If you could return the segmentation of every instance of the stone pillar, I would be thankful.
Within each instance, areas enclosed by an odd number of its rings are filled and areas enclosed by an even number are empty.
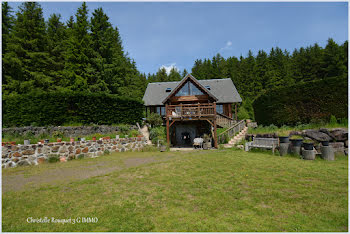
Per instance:
[[[325,160],[332,160],[333,162],[334,158],[334,151],[332,146],[321,146],[322,159],[323,158]]]
[[[302,153],[303,159],[308,160],[314,160],[316,155],[314,150],[304,150],[303,148]]]
[[[289,143],[280,143],[279,148],[279,149],[280,156],[283,156],[287,154],[288,152],[289,147]]]

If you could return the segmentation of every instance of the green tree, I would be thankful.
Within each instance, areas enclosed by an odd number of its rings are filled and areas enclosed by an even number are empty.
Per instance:
[[[46,29],[41,6],[37,3],[33,2],[24,2],[19,8],[19,10],[16,15],[17,17],[14,24],[12,36],[7,46],[8,51],[10,51],[5,57],[5,69],[7,74],[5,74],[6,84],[6,93],[25,93],[36,90],[49,91],[53,89],[53,80],[49,75],[51,66],[49,56],[47,49],[48,46]]]
[[[322,64],[323,62],[323,69],[325,76],[325,77],[329,77],[346,76],[347,74],[347,69],[345,65],[344,64],[344,59],[343,52],[339,46],[334,40],[330,38],[324,50]]]
[[[170,71],[168,78],[169,81],[180,81],[182,79],[180,74],[177,69],[173,67]]]

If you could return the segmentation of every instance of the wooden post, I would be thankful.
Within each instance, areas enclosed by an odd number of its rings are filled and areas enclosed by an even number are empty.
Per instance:
[[[167,131],[166,129],[167,133],[167,143],[170,147],[170,134],[169,130],[170,132],[169,121],[168,108],[168,104],[166,103],[166,125]]]
[[[218,148],[217,135],[217,131],[216,118],[217,114],[216,116],[216,102],[214,102],[214,112],[215,110],[214,114],[215,112],[214,119],[214,137],[213,135],[214,141],[214,147],[217,148]]]
[[[235,119],[237,122],[237,103],[235,103]]]

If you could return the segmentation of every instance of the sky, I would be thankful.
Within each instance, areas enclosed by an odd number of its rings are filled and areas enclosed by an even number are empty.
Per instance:
[[[339,45],[348,39],[348,2],[291,2],[287,3],[277,2],[87,2],[90,16],[95,8],[102,7],[110,19],[111,24],[118,27],[123,43],[124,48],[131,58],[135,60],[138,70],[143,73],[156,73],[160,67],[165,67],[168,71],[174,66],[181,71],[185,69],[190,72],[196,59],[211,58],[219,53],[226,58],[232,56],[247,56],[250,49],[255,56],[260,49],[267,51],[276,46],[291,52],[296,48],[305,47],[318,43],[322,48],[326,45],[328,38],[333,38]],[[70,16],[75,14],[77,9],[81,6],[81,2],[40,2],[46,20],[53,13],[61,14],[63,21],[66,22]],[[11,2],[10,4],[16,12],[20,2]]]

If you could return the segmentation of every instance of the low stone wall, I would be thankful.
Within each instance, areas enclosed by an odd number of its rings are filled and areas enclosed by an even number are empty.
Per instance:
[[[56,126],[48,127],[30,127],[32,126],[26,127],[4,128],[2,129],[2,133],[6,135],[19,135],[24,136],[30,134],[34,136],[39,136],[43,134],[48,135],[52,135],[53,132],[58,132],[62,133],[65,137],[80,137],[93,134],[107,134],[116,132],[120,130],[119,126],[100,125],[98,126],[79,126],[73,127],[75,126],[69,127]],[[131,125],[129,129],[138,129],[137,126]]]
[[[141,150],[147,143],[146,139],[143,137],[138,137],[134,138],[126,138],[106,140],[67,142],[62,142],[43,144],[19,145],[14,145],[2,146],[2,167],[4,168],[28,165],[37,165],[46,162],[48,158],[53,156],[58,157],[60,161],[70,160],[81,156],[88,157],[97,157],[104,154],[106,152],[114,152],[137,151]]]

